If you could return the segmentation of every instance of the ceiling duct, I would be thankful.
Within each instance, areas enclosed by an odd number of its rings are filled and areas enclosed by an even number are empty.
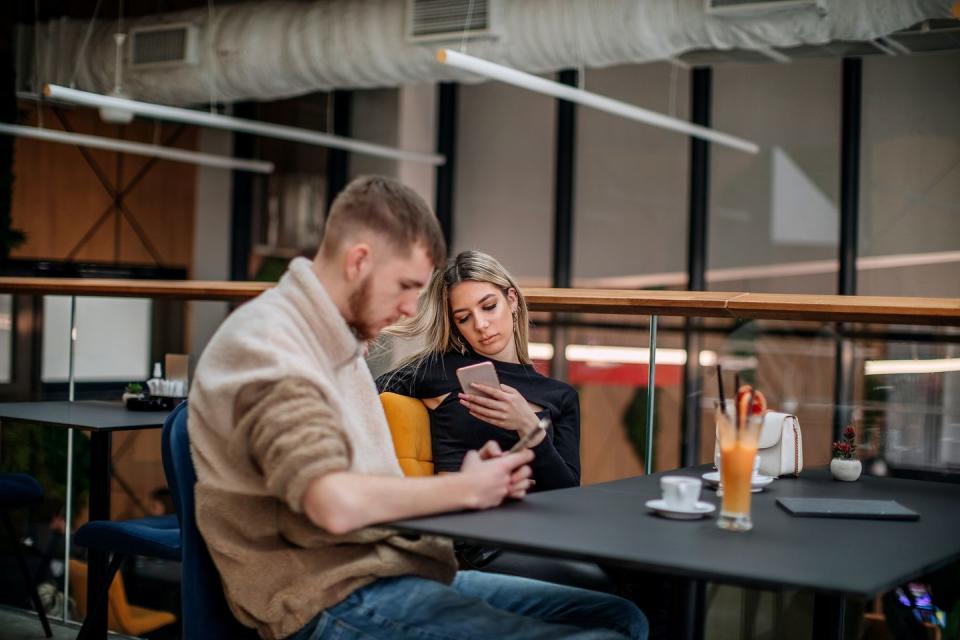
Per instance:
[[[756,16],[781,11],[814,10],[822,14],[827,14],[827,0],[706,0],[706,10],[709,14],[718,15],[743,16],[747,15]]]
[[[491,38],[496,36],[494,25],[497,0],[407,0],[407,41],[415,43],[430,42],[458,42],[480,38]]]
[[[407,12],[421,8],[420,23],[423,37],[432,29],[449,39],[455,18],[433,16],[434,27],[428,26],[427,7],[465,17],[471,1],[331,0],[288,2],[272,0],[230,4],[125,20],[131,33],[153,28],[180,29],[189,24],[179,42],[190,41],[190,28],[196,29],[196,64],[188,54],[156,64],[130,65],[125,59],[124,90],[135,99],[171,105],[198,104],[210,101],[269,100],[336,88],[390,87],[436,81],[480,81],[478,77],[436,63],[436,42],[413,42]],[[649,1],[625,0],[526,0],[520,1],[472,0],[473,8],[485,7],[468,25],[477,33],[487,31],[487,37],[469,41],[469,54],[527,72],[543,73],[576,66],[599,67],[672,58],[691,50],[768,49],[876,39],[931,18],[949,18],[952,0],[836,0],[825,16],[813,11],[789,11],[735,18],[708,15],[704,0]],[[25,77],[104,94],[113,86],[115,21],[95,21],[85,51],[80,51],[89,22],[61,18],[38,27],[39,70],[29,69]],[[18,42],[18,51],[31,57],[34,47]],[[32,38],[33,28],[21,28],[20,36]]]
[[[146,26],[131,29],[128,57],[130,70],[162,66],[196,65],[199,60],[199,42],[198,29],[194,24],[183,23],[179,24]]]

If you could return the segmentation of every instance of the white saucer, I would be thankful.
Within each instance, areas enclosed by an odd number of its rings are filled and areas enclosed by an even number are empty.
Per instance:
[[[646,502],[645,505],[649,508],[654,510],[660,515],[667,518],[686,520],[698,519],[715,511],[716,506],[708,502],[698,501],[693,510],[682,510],[669,507],[663,499],[654,499]]]
[[[773,482],[776,478],[769,476],[757,474],[751,477],[751,491],[754,493],[759,493],[767,486]],[[712,487],[719,488],[721,484],[721,476],[719,471],[705,473],[702,477],[704,481]]]

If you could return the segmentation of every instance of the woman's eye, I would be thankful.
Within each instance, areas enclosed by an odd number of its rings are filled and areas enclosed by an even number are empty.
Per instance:
[[[464,316],[460,317],[455,319],[455,320],[457,324],[462,324],[466,322],[469,318],[469,316]]]
[[[497,305],[495,304],[492,305],[488,307],[483,307],[483,310],[486,311],[491,311],[496,309]]]

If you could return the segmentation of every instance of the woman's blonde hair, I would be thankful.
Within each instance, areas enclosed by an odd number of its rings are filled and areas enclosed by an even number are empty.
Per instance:
[[[421,362],[449,351],[466,352],[470,347],[454,324],[449,300],[450,292],[455,285],[464,282],[479,282],[494,285],[507,300],[510,289],[515,292],[517,307],[514,317],[513,336],[519,361],[524,364],[532,363],[528,355],[529,317],[526,302],[520,288],[508,272],[495,258],[479,251],[463,251],[450,261],[444,269],[436,271],[418,301],[418,310],[415,316],[385,330],[388,335],[403,337],[424,336],[425,342],[423,349],[402,361],[397,368],[417,367]]]

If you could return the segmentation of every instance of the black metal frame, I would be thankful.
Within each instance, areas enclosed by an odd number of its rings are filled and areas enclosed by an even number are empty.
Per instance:
[[[556,100],[556,109],[554,203],[554,216],[552,270],[552,286],[558,288],[570,288],[572,280],[573,244],[576,168],[576,126],[577,108],[574,103],[564,100]],[[559,71],[558,82],[570,86],[578,86],[578,70],[572,69]]]
[[[710,143],[702,139],[690,137],[687,251],[687,290],[701,291],[706,289],[707,239],[709,220],[709,185]],[[700,403],[702,391],[698,357],[702,347],[701,319],[693,317],[685,319],[684,348],[688,356],[683,367],[683,397],[681,415],[681,466],[697,465],[701,441],[701,416]],[[689,579],[683,587],[684,598],[681,607],[681,618],[673,636],[683,640],[702,640],[706,613],[706,581]],[[712,104],[712,69],[708,67],[697,67],[691,70],[690,112],[692,123],[710,127]]]
[[[327,154],[326,211],[329,211],[334,199],[346,186],[349,181],[350,169],[350,153],[342,149],[329,148]],[[352,119],[353,91],[337,90],[331,93],[332,109],[332,133],[337,136],[350,137],[352,132]]]
[[[234,170],[231,177],[231,205],[230,280],[249,280],[249,259],[253,243],[254,177],[250,172]],[[257,143],[255,135],[235,132],[233,136],[234,157],[250,159],[255,157]],[[238,102],[233,105],[233,116],[252,119],[257,118],[257,104],[252,102]]]
[[[444,82],[437,86],[437,122],[436,151],[446,158],[445,164],[438,166],[436,170],[435,199],[435,211],[443,233],[448,249],[452,248],[454,236],[454,222],[453,211],[455,187],[459,88],[458,83]]]
[[[573,242],[575,205],[577,107],[574,103],[564,100],[557,100],[556,105],[553,244],[551,261],[552,277],[552,286],[556,288],[568,288],[572,285]],[[551,376],[560,379],[567,379],[568,364],[564,355],[567,342],[567,334],[563,324],[567,314],[552,314],[554,322],[550,330],[550,341],[554,348],[554,355],[551,365]],[[559,71],[557,81],[569,86],[578,86],[579,74],[574,68]]]
[[[862,60],[858,58],[844,58],[842,64],[842,73],[840,193],[839,264],[837,294],[842,295],[857,295],[857,272],[859,205],[859,184],[861,129],[862,77]],[[838,335],[835,360],[833,438],[839,439],[842,428],[851,421],[854,378],[853,342],[843,336],[842,324],[838,324]]]
[[[689,171],[687,273],[689,291],[701,291],[706,289],[707,239],[709,220],[709,179],[710,147],[708,141],[691,137]],[[702,346],[701,323],[699,318],[688,318],[685,324],[684,344],[688,357],[683,368],[683,397],[681,417],[681,466],[688,466],[699,463],[701,421],[700,398],[702,393],[698,356]],[[696,124],[709,127],[711,122],[712,70],[708,67],[696,67],[690,73],[691,83],[691,121]]]

